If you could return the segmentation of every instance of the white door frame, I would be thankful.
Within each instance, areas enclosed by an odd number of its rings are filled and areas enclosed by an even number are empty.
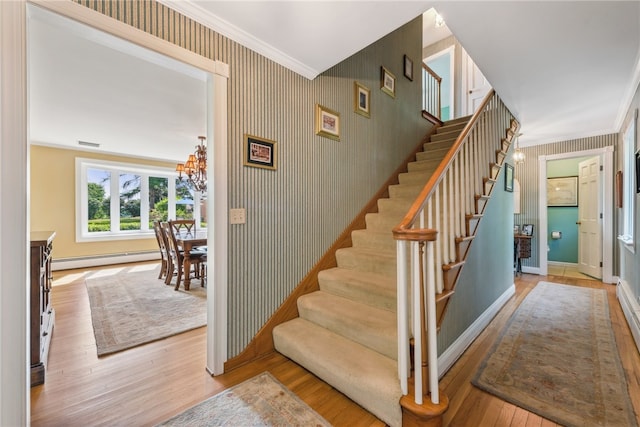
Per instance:
[[[540,231],[538,235],[539,246],[538,250],[539,256],[539,275],[548,275],[548,260],[547,253],[548,241],[547,230],[548,226],[547,215],[547,192],[546,188],[547,170],[547,161],[580,157],[586,157],[601,156],[603,168],[602,184],[603,192],[603,205],[602,238],[603,242],[602,253],[603,258],[602,281],[608,283],[614,283],[613,268],[613,163],[613,146],[603,147],[603,148],[551,155],[543,155],[538,157],[539,167],[539,180],[538,185],[539,203],[539,210],[538,214]]]
[[[29,232],[29,158],[27,76],[26,0],[0,2],[0,51],[2,68],[0,68],[0,185],[3,193],[0,202],[0,305],[4,319],[16,319],[9,325],[5,323],[0,325],[0,425],[28,425],[30,413],[29,360],[28,326],[29,322],[27,261],[28,257],[27,243]],[[227,84],[229,73],[229,65],[208,59],[74,2],[52,2],[40,0],[29,0],[34,4],[126,40],[201,69],[208,73],[208,108],[207,139],[216,143],[208,144],[211,167],[208,178],[215,196],[208,198],[208,211],[213,213],[213,227],[208,227],[210,245],[209,271],[213,272],[208,290],[207,370],[215,374],[222,373],[227,355],[227,239],[228,222],[227,147]]]

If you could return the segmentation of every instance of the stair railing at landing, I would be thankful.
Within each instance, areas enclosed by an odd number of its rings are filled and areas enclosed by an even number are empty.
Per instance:
[[[496,174],[491,166],[496,162],[496,153],[503,153],[504,132],[511,127],[515,121],[512,115],[492,89],[469,121],[402,221],[393,231],[397,244],[398,368],[403,396],[402,405],[406,403],[414,408],[423,406],[423,397],[428,397],[432,403],[424,403],[432,408],[442,404],[438,385],[437,340],[436,299],[453,291],[443,278],[443,266],[458,262],[456,254],[456,241],[475,234],[475,226],[469,231],[469,219],[476,215],[477,196],[490,195]],[[413,351],[414,379],[410,381],[410,334],[413,338]],[[412,382],[415,404],[406,401],[410,398],[409,382]]]
[[[441,85],[442,79],[438,74],[425,64],[422,62],[422,88],[423,92],[422,103],[422,113],[423,117],[433,122],[433,123],[442,124],[441,117]]]

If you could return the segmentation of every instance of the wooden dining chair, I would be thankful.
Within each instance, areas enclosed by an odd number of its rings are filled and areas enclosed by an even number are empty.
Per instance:
[[[177,220],[170,220],[169,223],[171,226],[172,230],[175,234],[179,234],[186,233],[195,234],[196,229],[195,224],[195,219],[181,219]]]
[[[156,238],[161,256],[161,267],[158,279],[162,279],[166,277],[169,267],[169,256],[167,248],[166,238],[162,230],[160,221],[154,221],[153,226]]]
[[[162,226],[163,231],[168,243],[168,250],[171,260],[171,262],[165,282],[169,286],[175,270],[177,276],[176,281],[175,290],[179,289],[183,276],[184,275],[191,274],[191,272],[184,272],[183,267],[184,257],[189,255],[196,278],[200,279],[200,271],[202,259],[202,254],[195,253],[193,252],[185,254],[178,246],[171,222],[168,223],[163,223]]]

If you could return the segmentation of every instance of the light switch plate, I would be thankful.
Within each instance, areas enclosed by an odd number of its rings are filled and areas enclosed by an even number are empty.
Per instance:
[[[245,209],[241,208],[237,208],[235,209],[230,209],[230,223],[233,224],[245,224],[246,222],[246,213]]]

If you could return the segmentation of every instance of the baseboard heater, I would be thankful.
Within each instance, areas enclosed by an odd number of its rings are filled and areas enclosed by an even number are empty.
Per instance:
[[[156,251],[148,251],[144,252],[126,253],[100,255],[57,259],[52,259],[52,270],[56,271],[63,270],[92,267],[107,265],[155,260],[159,260],[161,255]]]

